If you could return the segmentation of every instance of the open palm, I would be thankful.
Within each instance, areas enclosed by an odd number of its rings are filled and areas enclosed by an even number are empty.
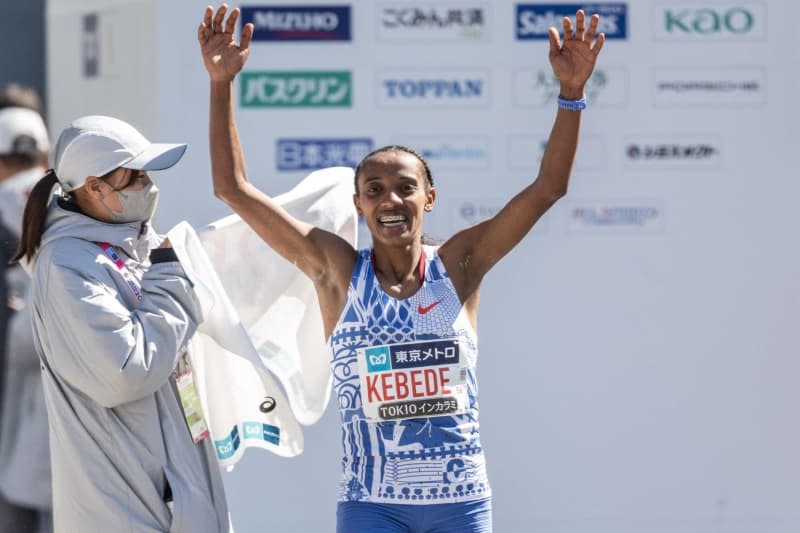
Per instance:
[[[560,40],[558,31],[554,28],[549,28],[550,48],[549,59],[554,73],[563,85],[572,88],[582,89],[594,69],[597,57],[605,40],[605,35],[601,32],[593,44],[600,17],[596,14],[592,15],[588,29],[585,28],[585,13],[580,9],[576,15],[576,28],[573,33],[572,22],[568,17],[564,17],[563,25],[564,33],[564,41]]]
[[[233,35],[240,10],[236,7],[225,22],[224,20],[228,5],[223,4],[214,16],[212,7],[206,7],[203,21],[198,28],[198,40],[201,46],[201,52],[205,66],[212,81],[231,81],[243,67],[249,54],[249,47],[253,32],[253,24],[243,26],[239,45],[234,40]]]

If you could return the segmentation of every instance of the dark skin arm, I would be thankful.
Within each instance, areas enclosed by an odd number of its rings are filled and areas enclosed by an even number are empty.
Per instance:
[[[546,211],[560,198],[566,194],[577,145],[581,112],[559,109],[549,137],[536,180],[511,199],[495,216],[459,232],[441,246],[439,253],[474,327],[477,322],[477,311],[480,284],[486,273],[503,257],[517,245]],[[578,99],[583,95],[585,84],[593,70],[596,60],[605,39],[601,33],[594,43],[599,17],[593,14],[587,29],[584,11],[578,10],[576,17],[576,28],[574,34],[571,21],[565,16],[563,23],[565,38],[562,42],[555,28],[550,28],[550,63],[561,84],[561,96],[567,99]]]
[[[239,45],[234,41],[233,34],[239,14],[239,8],[233,9],[225,22],[228,6],[224,3],[214,15],[212,7],[206,7],[203,21],[198,28],[198,38],[204,63],[210,78],[210,148],[214,193],[227,204],[276,252],[294,264],[312,280],[318,295],[327,337],[332,330],[344,305],[349,280],[358,254],[349,243],[335,234],[315,227],[293,217],[270,197],[252,185],[248,180],[246,166],[235,120],[232,100],[233,80],[243,67],[248,57],[253,25],[248,23],[242,30]]]
[[[198,29],[198,39],[211,84],[210,139],[214,191],[279,254],[296,265],[313,280],[319,299],[327,338],[341,313],[357,254],[351,245],[334,234],[321,230],[292,217],[269,197],[249,183],[234,116],[232,101],[232,82],[247,60],[253,29],[252,24],[244,25],[239,45],[233,40],[233,33],[239,9],[233,10],[226,22],[227,5],[223,4],[215,15],[211,7],[206,8],[204,19]],[[536,222],[566,191],[577,145],[580,120],[580,112],[559,110],[542,161],[537,179],[517,195],[494,217],[457,233],[442,246],[439,252],[472,323],[476,325],[479,288],[484,275],[527,234]],[[599,17],[593,16],[587,29],[584,12],[579,11],[576,16],[576,30],[574,34],[571,22],[566,17],[563,24],[566,37],[562,43],[556,28],[550,28],[550,61],[555,74],[561,82],[561,96],[570,99],[580,98],[604,41],[602,33],[594,40]]]

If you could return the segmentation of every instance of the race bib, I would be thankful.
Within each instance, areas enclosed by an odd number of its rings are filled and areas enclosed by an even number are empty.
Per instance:
[[[366,417],[378,421],[460,414],[466,410],[467,400],[466,374],[467,366],[460,349],[461,340],[457,338],[413,342],[362,348],[357,351],[360,376],[362,407]]]

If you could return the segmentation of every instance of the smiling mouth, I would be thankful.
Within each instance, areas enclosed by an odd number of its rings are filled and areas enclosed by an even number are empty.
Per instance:
[[[378,221],[382,226],[387,227],[395,227],[404,224],[408,221],[407,217],[404,215],[389,215],[385,216],[378,217]]]

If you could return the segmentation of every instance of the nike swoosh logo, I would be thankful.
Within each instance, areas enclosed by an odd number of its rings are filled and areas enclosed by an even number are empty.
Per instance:
[[[429,312],[442,301],[440,300],[439,300],[427,306],[423,306],[419,305],[417,310],[420,315],[423,315],[428,313]]]

